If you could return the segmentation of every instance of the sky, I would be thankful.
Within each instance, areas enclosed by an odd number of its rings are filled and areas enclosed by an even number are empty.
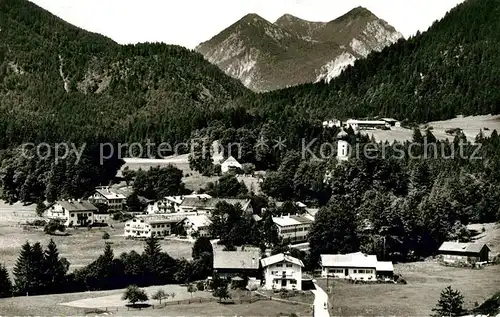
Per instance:
[[[419,30],[424,32],[434,21],[443,17],[445,13],[464,0],[293,0],[30,0],[70,23],[90,31],[105,35],[119,43],[124,44],[143,42],[162,42],[193,48],[200,43],[209,39],[248,13],[256,13],[272,23],[286,13],[311,21],[331,21],[359,5],[367,8],[380,18],[384,19],[406,37],[413,35]]]

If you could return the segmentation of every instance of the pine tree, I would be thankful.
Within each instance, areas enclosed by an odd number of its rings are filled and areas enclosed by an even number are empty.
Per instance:
[[[55,242],[51,239],[45,251],[44,263],[43,268],[44,269],[43,273],[46,286],[46,292],[51,293],[55,293],[64,284],[66,273],[66,269],[63,263],[59,257],[59,253]]]
[[[8,297],[12,295],[13,290],[11,281],[7,270],[6,267],[0,264],[0,298]]]
[[[463,303],[463,297],[460,292],[461,291],[451,289],[450,285],[441,292],[440,298],[435,308],[431,310],[435,313],[431,316],[438,317],[451,317],[460,316],[464,314]]]
[[[29,293],[37,294],[41,294],[46,286],[45,282],[44,269],[44,252],[40,242],[36,242],[32,247],[31,258],[31,269],[33,273],[32,285],[32,289]]]
[[[34,276],[33,275],[31,259],[32,259],[32,248],[28,241],[22,247],[18,258],[13,271],[14,278],[15,284],[15,292],[19,294],[25,294],[31,291],[31,287]]]

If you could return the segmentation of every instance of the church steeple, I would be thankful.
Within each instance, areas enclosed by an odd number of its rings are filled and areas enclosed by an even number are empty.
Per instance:
[[[342,128],[340,132],[336,135],[337,141],[337,159],[339,162],[346,161],[349,159],[349,143],[346,141],[348,136],[347,132]]]

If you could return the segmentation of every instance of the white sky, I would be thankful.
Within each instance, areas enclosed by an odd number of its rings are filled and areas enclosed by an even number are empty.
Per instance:
[[[293,0],[30,0],[65,20],[87,30],[103,34],[122,44],[142,42],[163,42],[193,48],[200,43],[209,39],[248,13],[255,13],[272,22],[285,13],[291,14],[304,19],[314,21],[330,21],[357,6],[362,6],[367,8],[380,18],[384,19],[407,37],[419,30],[424,31],[436,20],[442,18],[448,10],[464,0]]]

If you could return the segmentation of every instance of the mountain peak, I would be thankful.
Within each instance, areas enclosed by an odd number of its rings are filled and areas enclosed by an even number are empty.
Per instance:
[[[241,18],[236,24],[240,23],[244,22],[242,23],[248,22],[246,23],[264,22],[271,23],[265,19],[257,14],[255,13],[249,13]]]
[[[360,17],[373,17],[377,18],[376,15],[366,8],[361,6],[359,6],[352,9],[348,12],[335,20],[336,21],[347,19],[352,19]]]

